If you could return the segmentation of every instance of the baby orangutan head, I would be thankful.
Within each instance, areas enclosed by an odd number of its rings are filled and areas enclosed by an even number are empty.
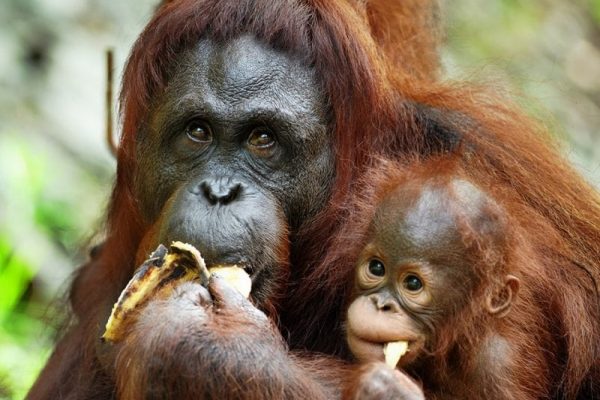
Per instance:
[[[453,328],[446,326],[458,315],[468,314],[470,318],[501,317],[508,312],[518,290],[519,280],[509,273],[505,256],[508,252],[506,219],[502,209],[485,193],[467,180],[449,176],[435,176],[426,180],[412,179],[395,185],[378,201],[367,232],[366,241],[356,264],[355,287],[347,315],[347,341],[352,354],[360,361],[384,360],[392,367],[410,365],[426,354],[436,351],[440,333]]]

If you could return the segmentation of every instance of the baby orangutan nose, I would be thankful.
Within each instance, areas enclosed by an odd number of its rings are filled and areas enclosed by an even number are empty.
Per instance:
[[[388,294],[379,293],[375,293],[371,295],[370,294],[369,298],[374,305],[378,311],[385,312],[397,313],[401,312],[401,310],[396,299],[395,299]]]

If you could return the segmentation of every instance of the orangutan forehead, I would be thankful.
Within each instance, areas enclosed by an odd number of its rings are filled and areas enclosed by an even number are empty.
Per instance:
[[[258,96],[280,98],[284,96],[307,101],[321,101],[322,93],[316,81],[314,71],[295,56],[270,48],[264,43],[249,35],[244,35],[224,43],[205,38],[181,54],[170,80],[177,85],[192,85],[206,93],[218,93],[219,100],[233,104],[238,104]]]

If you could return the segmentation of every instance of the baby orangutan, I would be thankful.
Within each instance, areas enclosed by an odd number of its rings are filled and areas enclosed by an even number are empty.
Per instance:
[[[347,313],[346,330],[348,347],[356,359],[364,363],[358,383],[347,390],[347,398],[374,399],[529,399],[546,397],[550,392],[552,377],[548,367],[556,362],[553,353],[544,352],[554,350],[543,316],[529,289],[520,288],[523,275],[538,273],[543,282],[541,269],[518,236],[517,228],[503,207],[485,191],[465,177],[452,172],[452,165],[438,164],[422,166],[383,180],[372,199],[364,198],[355,215],[366,218],[355,273],[355,285]],[[533,370],[538,374],[538,380],[529,379]],[[409,377],[420,380],[420,386]]]

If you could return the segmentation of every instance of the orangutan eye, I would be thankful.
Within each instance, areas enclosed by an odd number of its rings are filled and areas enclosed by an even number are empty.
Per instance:
[[[403,286],[408,290],[412,292],[416,292],[421,290],[423,287],[423,283],[421,279],[417,276],[413,274],[410,274],[405,277],[403,282]]]
[[[191,121],[186,127],[185,131],[188,138],[192,141],[197,143],[206,144],[212,142],[212,134],[208,126],[204,123],[200,121]]]
[[[374,260],[370,260],[368,268],[370,273],[375,276],[380,277],[386,276],[385,275],[385,268],[384,264],[380,261],[376,259],[372,259]]]
[[[247,141],[250,146],[259,149],[266,149],[271,147],[275,144],[275,140],[272,133],[268,130],[264,128],[255,128],[250,134]]]

